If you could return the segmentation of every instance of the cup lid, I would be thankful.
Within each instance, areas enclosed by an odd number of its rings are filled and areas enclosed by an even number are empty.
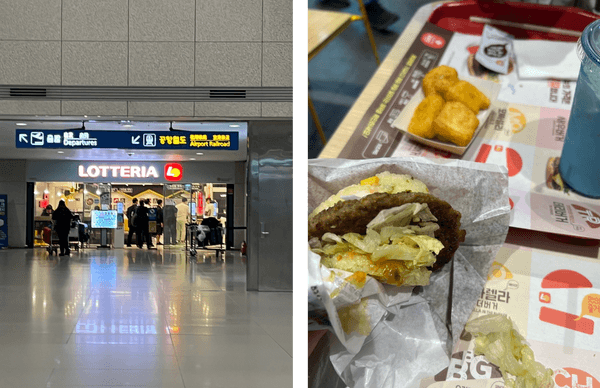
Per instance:
[[[586,56],[592,60],[600,66],[600,20],[596,20],[587,26],[584,30],[582,34],[577,43],[577,54],[580,60],[583,60]]]

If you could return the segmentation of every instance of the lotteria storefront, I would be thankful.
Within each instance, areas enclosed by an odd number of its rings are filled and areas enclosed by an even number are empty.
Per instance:
[[[229,248],[238,248],[245,238],[242,226],[245,225],[245,178],[243,162],[82,162],[53,160],[49,161],[26,161],[26,179],[28,183],[28,210],[34,217],[28,217],[27,240],[30,246],[45,246],[43,228],[49,221],[44,210],[50,205],[54,210],[60,200],[64,200],[68,207],[87,225],[92,225],[92,213],[97,210],[112,210],[117,212],[119,223],[117,228],[108,231],[109,243],[115,247],[122,247],[128,231],[126,209],[131,205],[134,198],[147,201],[153,209],[161,199],[163,208],[169,205],[179,209],[186,205],[190,215],[186,222],[201,222],[204,218],[213,217],[220,221],[225,231],[222,244]],[[92,228],[90,232],[90,244],[100,244],[100,231]],[[181,230],[176,230],[176,240],[163,241],[168,245],[173,245],[182,240]]]
[[[6,198],[6,213],[0,235],[10,248],[43,246],[43,228],[50,221],[41,214],[48,204],[55,208],[61,199],[84,223],[91,224],[92,212],[124,212],[135,198],[149,201],[152,208],[162,199],[164,207],[186,204],[193,221],[202,221],[209,209],[225,228],[224,244],[233,249],[239,249],[244,240],[247,244],[247,286],[249,290],[290,290],[292,285],[292,169],[292,120],[259,120],[246,122],[146,122],[142,121],[94,122],[85,120],[72,122],[22,121],[0,122],[0,199]],[[125,216],[119,213],[121,225],[109,232],[109,245],[117,249],[123,243],[127,228]],[[100,243],[100,232],[91,230],[91,245]]]

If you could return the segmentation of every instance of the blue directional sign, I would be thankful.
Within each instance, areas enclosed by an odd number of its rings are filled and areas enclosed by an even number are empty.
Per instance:
[[[142,149],[171,149],[194,150],[239,150],[239,133],[234,131],[222,132],[194,132],[172,131],[98,131],[76,130],[16,130],[16,148],[82,149],[97,148]]]

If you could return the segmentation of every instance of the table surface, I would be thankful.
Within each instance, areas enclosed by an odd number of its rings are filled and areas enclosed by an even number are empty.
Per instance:
[[[319,48],[325,41],[347,27],[357,15],[347,13],[309,9],[308,12],[308,51],[309,55]]]

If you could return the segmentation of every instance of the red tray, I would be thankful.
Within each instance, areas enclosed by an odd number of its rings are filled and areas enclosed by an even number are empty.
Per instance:
[[[430,22],[442,28],[455,32],[476,35],[481,35],[485,24],[480,22],[472,21],[470,17],[476,17],[522,25],[521,27],[494,24],[495,27],[509,33],[518,39],[537,39],[567,41],[577,41],[578,37],[554,31],[537,31],[529,29],[525,24],[571,31],[580,33],[592,22],[600,18],[600,16],[574,7],[553,6],[519,2],[503,2],[466,0],[462,1],[445,3],[436,9],[429,17]]]

